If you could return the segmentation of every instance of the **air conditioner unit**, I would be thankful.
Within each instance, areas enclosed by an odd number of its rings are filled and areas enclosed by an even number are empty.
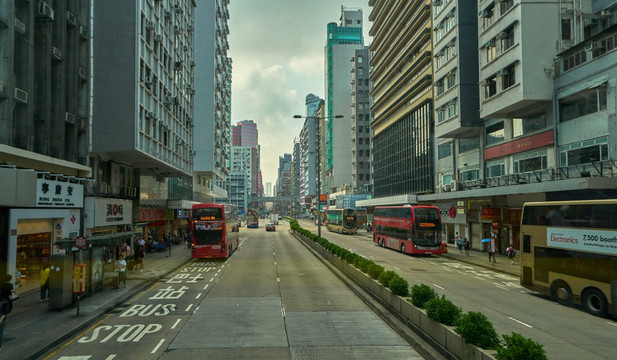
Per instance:
[[[452,180],[450,184],[451,191],[456,191],[458,190],[457,186],[457,182],[453,180]]]
[[[87,40],[88,38],[88,29],[86,27],[82,26],[79,27],[79,32],[82,39]]]
[[[501,70],[499,70],[496,72],[496,76],[498,77],[503,75],[505,73]]]
[[[52,47],[51,52],[52,57],[56,59],[57,60],[62,60],[62,55],[61,51],[57,48],[56,47]]]
[[[450,192],[451,190],[451,185],[449,184],[445,184],[442,186],[443,192]]]
[[[488,47],[494,47],[495,45],[495,41],[496,40],[492,39],[490,40],[487,42],[486,42],[485,46]]]
[[[68,112],[66,112],[65,115],[65,121],[69,123],[74,124],[75,116],[72,114]]]
[[[594,26],[598,23],[598,19],[594,17],[592,18],[591,18],[583,20],[583,25],[586,27]]]
[[[157,42],[163,42],[163,36],[160,34],[156,34],[154,37],[154,41]]]
[[[21,34],[25,34],[26,28],[25,23],[16,18],[15,19],[15,25],[14,27],[17,32]]]
[[[153,21],[147,20],[146,21],[146,29],[149,30],[154,30],[155,26]]]
[[[54,20],[54,11],[51,6],[44,1],[40,0],[38,6],[38,14],[37,14],[39,18],[52,21]]]
[[[73,14],[69,11],[67,11],[66,16],[67,21],[70,25],[75,26],[77,25],[77,20],[74,14]]]
[[[14,96],[16,100],[21,102],[24,103],[28,103],[28,92],[16,87],[15,89]]]
[[[609,10],[602,10],[596,14],[598,15],[596,16],[602,17],[606,17],[610,16],[612,12]]]
[[[442,1],[440,0],[434,0],[432,3],[433,6],[440,6],[442,5]]]
[[[585,50],[587,51],[591,51],[598,50],[603,48],[603,46],[602,42],[591,42],[587,44],[586,43]]]
[[[496,38],[499,39],[506,39],[508,37],[508,33],[506,32],[501,32],[497,34]]]

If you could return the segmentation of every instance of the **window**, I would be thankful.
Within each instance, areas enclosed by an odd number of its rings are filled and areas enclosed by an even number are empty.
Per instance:
[[[559,100],[560,122],[568,121],[580,117],[607,109],[607,87],[606,82],[601,85],[584,90]]]
[[[437,122],[438,124],[444,122],[445,120],[445,108],[443,107],[441,107],[437,109]]]
[[[486,47],[485,48],[486,63],[490,62],[495,59],[496,53],[496,48],[494,42],[494,40],[492,40],[488,42]]]
[[[357,62],[360,63],[364,62],[363,61],[363,57],[362,56],[358,56],[357,58]]]
[[[450,101],[449,102],[447,106],[447,117],[450,118],[451,118],[457,115],[457,101],[458,100],[454,99]]]
[[[515,69],[514,65],[512,65],[501,71],[503,72],[502,77],[502,89],[506,89],[514,85],[515,83]]]
[[[486,135],[485,142],[487,146],[503,141],[505,137],[504,125],[503,121],[494,124],[486,127]]]
[[[546,117],[547,116],[544,114],[522,118],[512,118],[513,134],[514,137],[522,136],[545,128],[546,126]]]
[[[547,151],[538,151],[540,152],[526,153],[528,154],[518,155],[513,157],[514,165],[514,173],[530,172],[530,171],[547,169]]]
[[[501,159],[501,160],[486,162],[485,175],[486,178],[498,177],[499,176],[505,175],[505,160]]]
[[[467,168],[469,169],[464,169],[460,170],[460,175],[459,179],[462,181],[468,181],[477,180],[479,177],[479,169],[477,168]]]
[[[455,70],[452,70],[446,77],[446,88],[448,89],[452,88],[455,84],[456,80],[456,75]]]
[[[570,40],[571,38],[571,19],[561,19],[561,39],[564,40]]]
[[[438,145],[438,159],[441,159],[452,156],[452,142],[442,144]]]
[[[588,140],[559,147],[561,166],[569,166],[581,164],[585,164],[598,161],[608,160],[609,156],[608,149],[608,137],[604,137],[593,140]]]
[[[443,80],[438,80],[435,84],[435,89],[436,95],[440,95],[444,93],[445,89],[444,88],[444,84]]]
[[[496,94],[496,77],[494,76],[492,77],[487,79],[483,81],[483,85],[484,99],[488,99]]]
[[[462,153],[477,149],[480,147],[480,140],[477,138],[459,138],[459,153]]]
[[[502,14],[502,15],[506,12],[511,8],[513,7],[514,0],[502,0],[500,4],[500,14]]]
[[[443,185],[450,184],[453,180],[453,173],[451,172],[445,172],[440,175],[440,184]]]

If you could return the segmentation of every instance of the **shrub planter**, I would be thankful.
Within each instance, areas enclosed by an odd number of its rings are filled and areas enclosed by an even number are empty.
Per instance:
[[[368,292],[377,300],[389,306],[391,310],[396,312],[396,315],[400,316],[416,326],[415,331],[420,331],[427,335],[436,342],[444,349],[458,359],[465,360],[496,360],[493,355],[497,352],[493,350],[484,350],[472,345],[468,344],[455,332],[453,327],[447,326],[431,319],[427,316],[425,311],[416,307],[406,299],[394,294],[387,288],[357,268],[341,259],[337,256],[331,253],[319,244],[304,236],[292,230],[292,234],[316,251],[342,271],[354,281]]]

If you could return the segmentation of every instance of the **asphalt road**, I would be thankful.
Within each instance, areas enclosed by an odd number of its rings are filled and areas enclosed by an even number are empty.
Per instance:
[[[193,261],[176,273],[149,288],[85,331],[53,351],[45,358],[62,360],[131,359],[316,359],[330,358],[351,359],[421,359],[417,352],[373,312],[303,245],[289,234],[287,224],[283,221],[274,232],[266,232],[264,227],[241,230],[241,245],[231,258],[224,261]]]
[[[574,360],[587,359],[613,359],[617,357],[617,322],[611,319],[594,317],[578,308],[562,306],[551,300],[543,297],[520,286],[518,277],[499,273],[486,268],[462,263],[443,257],[412,257],[392,250],[379,247],[373,243],[370,234],[362,231],[355,235],[342,235],[330,232],[322,226],[322,236],[336,244],[372,260],[390,270],[394,270],[408,281],[411,285],[423,283],[434,288],[439,295],[444,295],[464,311],[479,311],[486,315],[493,324],[498,334],[509,334],[516,332],[543,344],[549,359],[570,359]],[[318,228],[310,221],[300,221],[301,226],[316,233]]]

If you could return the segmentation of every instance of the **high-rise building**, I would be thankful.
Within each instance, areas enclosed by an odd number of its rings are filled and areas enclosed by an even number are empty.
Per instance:
[[[3,187],[0,197],[0,274],[15,274],[17,269],[37,288],[40,266],[50,260],[50,255],[65,254],[64,248],[54,244],[58,241],[72,239],[85,233],[80,220],[84,204],[83,196],[88,187],[85,179],[91,177],[92,171],[89,163],[91,110],[90,105],[91,68],[90,63],[91,31],[90,2],[42,1],[1,1],[0,8],[0,181]],[[119,225],[131,225],[131,220],[123,219]],[[96,249],[100,244],[94,241],[93,245]]]
[[[300,135],[300,164],[299,185],[300,207],[305,215],[309,214],[317,193],[317,186],[316,182],[317,176],[317,125],[320,120],[315,118],[320,116],[319,109],[323,108],[324,100],[312,94],[308,94],[305,99],[306,115]]]
[[[350,59],[354,58],[354,50],[364,47],[363,32],[363,14],[362,9],[354,9],[341,7],[341,15],[339,24],[333,23],[327,24],[327,37],[325,49],[326,62],[325,67],[325,116],[329,118],[325,122],[325,137],[322,142],[325,152],[324,164],[326,175],[322,180],[324,187],[328,189],[328,193],[336,191],[345,185],[351,186],[352,181],[351,140],[351,87],[350,83],[351,65]],[[335,119],[332,117],[342,115],[342,118]]]
[[[352,136],[351,143],[352,147],[351,151],[352,159],[352,189],[354,193],[362,192],[367,193],[372,183],[371,178],[370,108],[369,65],[369,54],[368,47],[356,50],[352,59],[351,84],[351,132]]]
[[[227,198],[225,182],[228,174],[228,168],[230,164],[231,106],[231,83],[232,61],[227,55],[229,46],[228,41],[229,28],[227,21],[229,17],[228,6],[230,0],[196,0],[196,17],[194,26],[198,42],[195,48],[195,59],[191,66],[195,76],[195,115],[194,132],[199,135],[194,138],[194,184],[195,200],[202,201],[210,201],[214,198]]]
[[[374,41],[370,46],[371,56],[370,63],[371,67],[372,129],[374,197],[388,197],[434,191],[434,168],[433,145],[434,141],[432,75],[431,9],[424,0],[416,0],[404,2],[393,2],[385,0],[371,1],[373,9],[370,16],[374,24],[370,31]]]
[[[232,146],[239,146],[258,147],[258,137],[257,124],[252,120],[244,120],[239,122],[231,127],[232,141]]]

